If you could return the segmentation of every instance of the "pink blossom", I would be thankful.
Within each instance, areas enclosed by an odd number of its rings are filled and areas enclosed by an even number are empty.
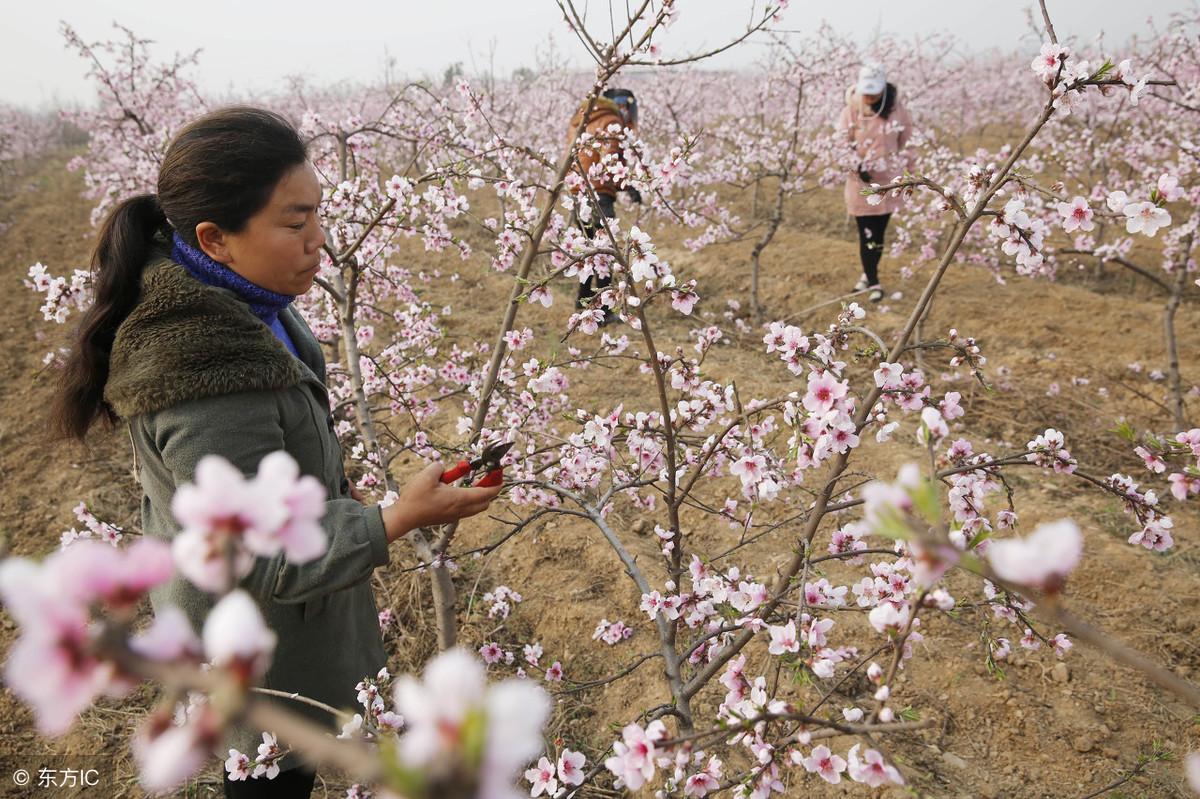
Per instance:
[[[1184,765],[1187,782],[1190,789],[1195,793],[1200,794],[1200,752],[1188,752],[1184,759]]]
[[[1071,233],[1077,230],[1090,231],[1094,229],[1093,217],[1094,213],[1090,208],[1085,197],[1075,196],[1070,203],[1057,203],[1057,211],[1063,218],[1063,228],[1065,232]]]
[[[1187,445],[1190,449],[1193,455],[1200,457],[1200,428],[1193,428],[1185,432],[1176,433],[1175,440],[1179,443]]]
[[[919,486],[922,480],[919,469],[915,464],[909,463],[900,468],[895,483],[887,483],[879,480],[873,481],[864,486],[861,492],[865,508],[865,517],[868,524],[877,524],[887,517],[898,512],[906,513],[912,510],[913,504],[910,491]]]
[[[622,730],[622,740],[615,742],[612,747],[614,754],[605,760],[605,768],[615,775],[622,786],[635,791],[639,789],[654,776],[656,765],[656,742],[665,738],[667,734],[665,726],[661,720],[655,720],[644,729],[636,724],[629,724]]]
[[[266,673],[278,637],[265,623],[254,599],[245,590],[237,589],[224,596],[206,617],[202,634],[205,654],[214,666],[231,669],[244,680],[249,681]]]
[[[396,709],[404,718],[406,728],[399,741],[398,750],[401,759],[408,767],[421,769],[428,775],[448,775],[460,765],[469,725],[484,722],[483,755],[479,777],[483,793],[499,792],[543,746],[541,731],[550,710],[549,699],[543,690],[527,680],[509,680],[490,687],[486,685],[484,668],[479,661],[461,649],[452,649],[438,655],[428,663],[421,680],[407,674],[397,679],[394,690]]]
[[[601,619],[593,633],[592,640],[600,639],[610,646],[616,644],[632,636],[634,631],[626,625],[623,621],[610,622],[606,619]]]
[[[767,627],[770,636],[769,653],[773,655],[779,655],[798,652],[799,644],[794,620],[789,620],[786,625]]]
[[[802,763],[807,771],[811,773],[816,773],[823,779],[832,784],[838,784],[841,780],[841,773],[846,771],[847,764],[845,760],[839,756],[832,753],[827,746],[821,745],[814,748],[809,756],[803,759]]]
[[[754,485],[763,479],[767,460],[761,455],[746,455],[730,466],[730,473],[740,478],[744,488]]]
[[[407,675],[398,678],[394,689],[396,706],[409,722],[409,729],[400,742],[400,753],[405,761],[416,766],[426,765],[447,754],[446,750],[458,741],[461,728],[470,712],[482,704],[485,688],[483,669],[479,662],[460,650],[451,650],[438,656],[426,666],[423,681]]]
[[[583,769],[586,763],[586,758],[584,754],[575,752],[565,747],[557,760],[557,776],[564,785],[581,785],[585,776]]]
[[[899,363],[893,363],[881,362],[873,374],[876,386],[885,389],[895,388],[900,386],[903,373],[903,366]]]
[[[943,399],[939,402],[938,407],[943,417],[948,421],[952,421],[965,415],[965,410],[960,406],[961,397],[961,393],[954,391],[946,393]]]
[[[1172,175],[1164,173],[1158,178],[1156,186],[1158,192],[1164,201],[1169,202],[1174,202],[1183,198],[1187,193],[1179,184],[1178,178]]]
[[[880,753],[873,749],[867,749],[861,762],[858,758],[859,744],[855,744],[849,751],[848,755],[849,765],[849,775],[852,780],[863,783],[871,787],[876,787],[890,783],[903,786],[905,782],[902,776],[896,768],[886,763]]]
[[[546,692],[528,680],[512,679],[490,686],[486,692],[482,714],[486,720],[486,739],[479,777],[481,796],[504,796],[519,771],[544,745],[543,728],[550,713],[552,704]]]
[[[81,712],[88,708],[97,696],[108,691],[114,676],[113,666],[88,653],[88,620],[85,610],[65,604],[54,605],[47,603],[43,608],[36,628],[23,628],[21,636],[10,650],[5,670],[5,682],[18,697],[32,707],[39,732],[50,737],[66,733]],[[0,579],[6,593],[18,584],[11,568],[2,568]]]
[[[130,647],[139,654],[150,659],[166,662],[184,659],[198,659],[202,651],[202,645],[185,613],[175,605],[167,605],[157,611],[149,628],[130,640]]]
[[[1140,232],[1149,237],[1154,237],[1159,229],[1171,225],[1171,217],[1168,211],[1149,202],[1136,202],[1126,204],[1122,210],[1126,218],[1126,231],[1132,234]]]
[[[60,735],[69,728],[77,716],[100,695],[122,696],[132,687],[128,680],[120,676],[114,664],[98,657],[91,649],[91,606],[101,604],[122,615],[130,612],[149,588],[162,583],[172,574],[165,544],[154,539],[140,539],[128,548],[117,549],[97,541],[84,541],[48,556],[40,565],[24,558],[10,557],[0,565],[0,596],[22,630],[11,650],[5,668],[6,681],[14,693],[33,708],[39,730],[46,735]]]
[[[720,779],[723,774],[723,763],[718,757],[711,757],[703,770],[688,776],[684,786],[684,796],[693,797],[703,797],[720,787]]]
[[[1171,548],[1174,544],[1173,537],[1170,531],[1173,526],[1173,521],[1170,517],[1162,516],[1155,516],[1145,522],[1142,529],[1129,537],[1128,542],[1132,544],[1140,544],[1147,549],[1161,552]]]
[[[539,760],[537,766],[525,771],[525,779],[531,783],[530,797],[536,797],[544,793],[551,798],[558,793],[558,784],[555,774],[555,766],[549,759],[543,756]]]
[[[909,610],[907,604],[898,606],[890,602],[883,602],[872,609],[868,615],[868,620],[875,629],[881,633],[897,634],[907,626],[909,619]]]
[[[642,596],[640,608],[648,614],[651,620],[655,620],[660,612],[670,621],[679,618],[678,601],[677,597],[668,596],[664,597],[659,591],[655,590]]]
[[[1135,454],[1142,458],[1145,464],[1147,469],[1157,474],[1165,472],[1166,468],[1166,464],[1159,456],[1142,446],[1135,447]]]
[[[1047,42],[1042,45],[1039,55],[1033,59],[1030,66],[1032,71],[1049,84],[1054,80],[1066,58],[1070,55],[1070,48],[1051,42]]]
[[[1200,493],[1200,477],[1195,477],[1182,473],[1173,473],[1168,476],[1168,481],[1170,485],[1170,491],[1173,497],[1179,501],[1184,501],[1191,495]]]
[[[178,723],[173,723],[170,716],[160,711],[153,713],[145,719],[130,743],[138,769],[141,784],[150,793],[157,794],[172,791],[203,767],[219,738],[221,729],[216,713],[208,703],[199,705]]]
[[[685,315],[690,315],[700,296],[692,292],[688,292],[672,291],[672,307],[677,311]]]
[[[224,762],[224,767],[229,780],[234,781],[245,781],[251,778],[251,762],[249,757],[235,749],[229,749],[229,756]]]
[[[835,407],[848,391],[848,384],[844,381],[840,381],[828,371],[817,373],[810,373],[807,386],[807,392],[803,399],[803,406],[815,414],[823,414]]]
[[[921,425],[917,432],[917,440],[923,444],[931,444],[935,445],[943,438],[949,434],[949,429],[942,415],[937,408],[925,407],[921,414]]]
[[[254,778],[274,779],[280,772],[279,760],[283,753],[278,745],[276,737],[267,731],[262,733],[263,742],[257,748],[256,766],[252,774]]]
[[[319,522],[325,511],[325,491],[319,480],[309,475],[300,476],[299,467],[289,454],[281,451],[269,454],[260,462],[257,474],[250,487],[260,503],[268,501],[278,502],[283,509],[283,522],[273,529],[256,526],[246,531],[246,544],[255,554],[270,556],[282,551],[288,561],[297,564],[309,562],[323,555],[327,548],[327,537]]]
[[[247,482],[236,468],[218,456],[206,456],[198,463],[193,483],[180,486],[172,499],[172,511],[184,529],[172,541],[175,561],[180,572],[199,587],[211,592],[228,590],[231,577],[240,578],[249,572],[255,554],[270,556],[282,551],[294,563],[306,562],[322,555],[327,546],[325,533],[317,521],[324,513],[324,491],[319,481],[310,476],[300,476],[298,467],[288,453],[276,452],[262,459],[255,478]],[[226,548],[233,547],[234,575],[229,575]]]
[[[986,555],[993,569],[1001,579],[1051,592],[1060,590],[1066,577],[1079,563],[1082,551],[1083,539],[1078,526],[1070,520],[1061,520],[1056,522],[1041,524],[1025,539],[994,539]]]

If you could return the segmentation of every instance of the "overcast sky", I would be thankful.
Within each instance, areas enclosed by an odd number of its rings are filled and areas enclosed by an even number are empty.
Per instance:
[[[272,90],[287,75],[303,75],[320,83],[346,80],[370,81],[383,73],[386,56],[394,58],[398,76],[439,75],[448,64],[461,60],[469,73],[484,68],[493,57],[497,75],[505,76],[518,66],[533,64],[535,53],[553,40],[559,53],[580,66],[586,63],[579,45],[567,32],[553,0],[203,0],[186,3],[158,0],[10,0],[2,21],[7,31],[0,51],[0,101],[35,107],[90,101],[94,93],[84,77],[85,63],[64,49],[58,21],[68,21],[88,42],[111,37],[114,19],[153,41],[162,56],[203,48],[198,78],[203,90]],[[783,28],[811,32],[824,20],[867,41],[878,28],[906,34],[939,31],[953,32],[965,51],[1015,47],[1028,31],[1026,12],[1033,0],[792,0]],[[1195,0],[1051,0],[1049,4],[1058,35],[1091,38],[1103,30],[1112,41],[1148,31],[1150,19],[1163,28],[1172,12],[1194,7]],[[752,0],[679,0],[681,19],[661,42],[666,55],[690,51],[702,46],[719,44],[732,31],[743,30]],[[759,49],[753,45],[736,49],[713,65],[734,68],[753,61]],[[596,13],[609,7],[607,0],[576,0]]]

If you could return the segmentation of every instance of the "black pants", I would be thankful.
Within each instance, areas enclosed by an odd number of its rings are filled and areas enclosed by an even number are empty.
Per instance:
[[[598,194],[596,206],[593,210],[591,221],[587,223],[581,223],[581,231],[590,238],[594,237],[602,228],[601,219],[612,219],[615,215],[614,203],[615,196],[607,194]],[[611,284],[611,276],[605,277],[598,277],[592,274],[580,285],[576,304],[579,309],[588,306],[593,296],[602,291]],[[596,218],[598,211],[600,218]]]
[[[311,795],[315,781],[316,772],[302,767],[280,772],[274,779],[259,778],[242,781],[230,781],[227,775],[224,782],[225,799],[308,799]]]
[[[870,286],[879,285],[878,266],[883,253],[884,236],[891,214],[860,216],[855,217],[858,231],[860,248],[860,257],[864,273]]]

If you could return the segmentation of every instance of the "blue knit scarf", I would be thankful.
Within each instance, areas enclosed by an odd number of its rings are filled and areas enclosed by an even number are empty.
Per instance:
[[[228,267],[214,260],[202,251],[191,246],[180,237],[178,233],[173,233],[172,259],[181,265],[196,279],[204,284],[233,291],[247,303],[252,313],[269,327],[274,335],[284,344],[293,355],[299,356],[295,346],[279,318],[279,314],[295,300],[294,296],[277,293],[261,287],[238,274]]]

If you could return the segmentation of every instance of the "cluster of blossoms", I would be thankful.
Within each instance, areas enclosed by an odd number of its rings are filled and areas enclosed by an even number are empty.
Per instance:
[[[284,452],[274,452],[261,460],[256,476],[248,481],[229,463],[218,456],[206,456],[197,464],[194,483],[181,486],[172,499],[172,511],[183,528],[171,544],[180,573],[203,590],[219,593],[250,572],[256,556],[272,557],[282,553],[290,563],[305,563],[321,556],[327,550],[327,537],[319,521],[325,512],[325,489],[314,476],[301,476],[296,462]]]
[[[516,797],[521,795],[512,786],[513,777],[544,748],[541,733],[552,704],[543,690],[527,680],[510,680],[488,686],[482,663],[462,650],[447,650],[428,662],[421,679],[406,675],[396,680],[394,694],[395,710],[404,718],[405,730],[395,743],[401,765],[418,773],[423,784],[451,783],[467,774],[477,774],[477,796]],[[584,765],[573,758],[571,769]]]
[[[1050,469],[1057,473],[1069,474],[1075,471],[1077,464],[1065,446],[1065,439],[1062,433],[1052,428],[1049,428],[1026,444],[1028,452],[1026,456],[1027,461],[1045,469]]]
[[[517,665],[517,656],[513,649],[506,649],[496,642],[492,641],[484,644],[478,650],[480,656],[487,665],[495,665],[516,666],[515,675],[519,678],[527,678],[525,665],[537,669],[542,668],[542,658],[545,653],[541,644],[535,641],[521,646],[521,665]],[[545,670],[544,679],[548,682],[561,682],[563,678],[563,671],[561,663],[555,659]]]
[[[775,352],[793,374],[807,374],[807,385],[803,397],[793,396],[784,404],[783,421],[794,431],[788,443],[789,451],[796,453],[795,469],[802,471],[813,469],[833,456],[845,454],[859,444],[858,430],[853,418],[857,400],[849,393],[849,382],[841,375],[845,364],[838,359],[838,350],[847,347],[846,329],[865,317],[865,311],[854,302],[843,310],[829,327],[826,334],[814,333],[810,337],[797,327],[776,322],[771,323],[763,340],[768,354]],[[761,483],[765,476],[756,476]]]
[[[0,565],[0,595],[22,630],[6,664],[6,684],[34,709],[40,732],[47,735],[62,735],[99,696],[125,697],[142,678],[121,668],[113,652],[104,648],[109,630],[128,626],[147,591],[170,580],[175,574],[169,545],[144,537],[120,548],[87,539],[55,552],[40,563],[14,557]],[[275,645],[275,635],[264,624],[255,603],[244,591],[234,591],[224,596],[211,611],[198,638],[183,612],[172,606],[161,608],[148,628],[127,639],[130,651],[152,663],[199,663],[203,659],[244,686],[264,674]],[[146,789],[158,791],[171,789],[201,766],[221,734],[223,722],[207,703],[173,720],[171,712],[154,711],[134,738],[134,751]]]
[[[1185,447],[1193,460],[1185,465],[1181,471],[1171,472],[1167,478],[1170,485],[1170,492],[1176,500],[1183,501],[1192,496],[1200,493],[1200,428],[1193,428],[1175,435],[1175,441],[1181,446],[1177,451]],[[1160,473],[1166,471],[1165,465],[1160,462],[1151,465],[1152,470]]]
[[[540,642],[535,640],[508,648],[493,640],[485,643],[479,647],[478,654],[487,666],[513,667],[516,678],[524,679],[528,677],[527,668],[543,672],[543,679],[549,684],[563,681],[563,665],[557,660],[552,660],[547,666],[543,659],[545,652]],[[492,603],[488,614],[489,618],[508,619],[513,607],[522,600],[521,595],[507,586],[501,585],[484,595],[484,601]]]
[[[565,746],[554,762],[543,755],[535,766],[525,771],[525,779],[531,783],[530,796],[535,797],[542,795],[553,797],[564,795],[570,787],[582,784],[585,777],[584,767],[586,763],[586,756]]]
[[[1030,65],[1031,70],[1051,89],[1054,108],[1064,115],[1068,115],[1084,101],[1084,92],[1088,85],[1107,77],[1127,89],[1130,104],[1137,106],[1150,78],[1149,74],[1135,79],[1131,59],[1124,59],[1115,65],[1108,59],[1095,69],[1088,60],[1076,58],[1068,45],[1054,42],[1046,42]]]
[[[489,603],[488,618],[494,618],[507,619],[513,607],[522,601],[522,595],[505,585],[500,585],[483,595],[483,601]]]
[[[28,277],[24,282],[27,287],[45,296],[40,310],[45,320],[64,324],[72,311],[82,310],[90,306],[92,302],[91,274],[87,270],[74,269],[70,277],[50,275],[45,266],[39,262],[31,266],[28,271]]]
[[[1134,516],[1143,527],[1129,537],[1129,543],[1142,546],[1149,550],[1162,551],[1170,548],[1175,544],[1170,530],[1174,527],[1171,517],[1160,513],[1158,495],[1153,489],[1141,491],[1137,482],[1127,475],[1117,473],[1110,476],[1105,482],[1108,489],[1122,500],[1125,512]]]
[[[83,525],[83,529],[72,528],[62,533],[60,537],[60,548],[64,549],[79,540],[93,538],[110,544],[114,547],[118,546],[124,535],[124,530],[120,527],[111,523],[102,521],[89,511],[85,503],[81,502],[73,510],[77,520]]]
[[[1113,213],[1124,215],[1126,230],[1129,234],[1138,233],[1153,238],[1159,230],[1171,224],[1170,212],[1162,206],[1167,202],[1180,199],[1183,195],[1183,190],[1179,188],[1177,179],[1170,175],[1164,173],[1159,179],[1150,200],[1140,201],[1132,201],[1125,191],[1117,190],[1109,194],[1106,199],[1107,206]]]
[[[280,770],[279,761],[286,752],[281,749],[275,736],[267,732],[262,733],[263,741],[259,746],[256,754],[253,758],[235,749],[230,749],[228,758],[224,762],[225,771],[231,781],[243,781],[262,778],[273,779],[278,775]]]
[[[92,652],[92,642],[99,625],[93,618],[93,606],[127,619],[148,590],[167,581],[174,573],[169,546],[154,539],[140,539],[125,547],[117,548],[89,539],[49,555],[40,563],[13,556],[0,563],[0,597],[21,628],[21,636],[11,650],[6,667],[6,684],[35,710],[39,730],[46,735],[61,735],[71,726],[77,716],[100,695],[123,696],[136,684],[130,676],[122,674],[114,662]],[[132,644],[153,649],[157,636],[179,617],[169,617]]]
[[[1157,476],[1166,475],[1168,492],[1175,501],[1182,502],[1200,493],[1200,427],[1177,433],[1170,441],[1150,436],[1145,443],[1136,447],[1135,451],[1151,474]],[[1122,500],[1124,511],[1137,519],[1142,528],[1130,536],[1129,543],[1138,544],[1153,551],[1165,551],[1174,545],[1172,531],[1174,523],[1171,517],[1162,512],[1158,492],[1152,489],[1143,490],[1132,477],[1118,473],[1107,478],[1106,487]]]
[[[600,640],[611,646],[619,643],[633,636],[634,631],[622,621],[609,622],[606,618],[602,618],[598,623],[592,635],[592,640]]]
[[[637,790],[651,782],[659,770],[664,771],[664,791],[679,791],[684,797],[703,797],[720,790],[725,772],[725,764],[718,756],[671,743],[666,727],[661,721],[654,721],[645,726],[630,724],[623,729],[621,739],[613,744],[613,755],[605,760],[605,768],[616,777],[616,787]],[[843,759],[824,744],[815,745],[806,754],[802,748],[812,742],[809,732],[802,731],[794,737],[797,745],[778,750],[755,733],[736,733],[734,738],[745,743],[757,763],[751,781],[735,786],[733,795],[741,799],[760,799],[786,790],[781,778],[780,763],[804,769],[831,784],[839,784],[844,773],[853,781],[873,788],[885,785],[905,785],[905,780],[896,768],[887,763],[878,751],[867,748],[860,759],[861,744],[853,744]],[[721,681],[732,683],[739,679],[736,671],[727,673]],[[765,700],[759,677],[751,690]],[[773,712],[784,712],[785,708],[781,703],[770,703]],[[861,718],[862,710],[846,714],[848,720]],[[765,713],[767,705],[758,708]]]
[[[403,716],[388,708],[383,698],[386,692],[386,687],[391,675],[385,666],[373,678],[367,677],[356,684],[357,700],[362,707],[362,713],[356,713],[343,725],[339,738],[360,738],[371,740],[388,733],[397,734],[405,728],[405,722]]]
[[[38,562],[12,557],[0,564],[0,597],[22,627],[6,666],[6,683],[34,709],[42,733],[59,736],[100,696],[123,697],[140,682],[140,675],[126,672],[111,649],[112,629],[125,630],[148,591],[187,571],[177,547],[152,538],[139,538],[124,548],[82,539]],[[343,737],[392,735],[404,766],[432,781],[458,779],[468,765],[486,795],[506,796],[519,769],[542,748],[540,731],[550,705],[542,690],[523,680],[487,688],[482,665],[473,657],[454,650],[430,662],[423,682],[405,676],[396,682],[393,711],[384,706],[381,686],[389,677],[386,670],[356,686],[363,711],[343,728]],[[199,464],[195,484],[180,487],[174,505],[185,534],[216,536],[214,547],[243,546],[250,553],[306,557],[314,550],[307,542],[323,507],[323,491],[298,475],[295,463],[283,452],[266,457],[256,477],[248,481],[218,457]],[[244,691],[267,672],[277,638],[265,624],[254,599],[242,589],[228,590],[228,575],[216,590],[227,590],[210,611],[198,638],[184,613],[172,605],[159,608],[149,628],[128,638],[128,650],[149,663],[203,665]],[[155,792],[171,790],[202,766],[230,720],[228,710],[198,695],[185,707],[162,706],[151,713],[132,742],[144,787]],[[224,765],[231,779],[274,778],[285,752],[271,733],[265,733],[255,758],[232,749]],[[480,742],[480,750],[463,751],[460,741]]]
[[[1001,242],[1001,248],[1004,253],[1015,258],[1018,273],[1027,275],[1036,274],[1041,270],[1045,261],[1045,256],[1043,252],[1044,240],[1048,230],[1046,223],[1039,216],[1031,216],[1026,210],[1026,204],[1023,199],[1013,198],[1007,202],[1001,215],[994,217],[988,228],[989,236]]]

